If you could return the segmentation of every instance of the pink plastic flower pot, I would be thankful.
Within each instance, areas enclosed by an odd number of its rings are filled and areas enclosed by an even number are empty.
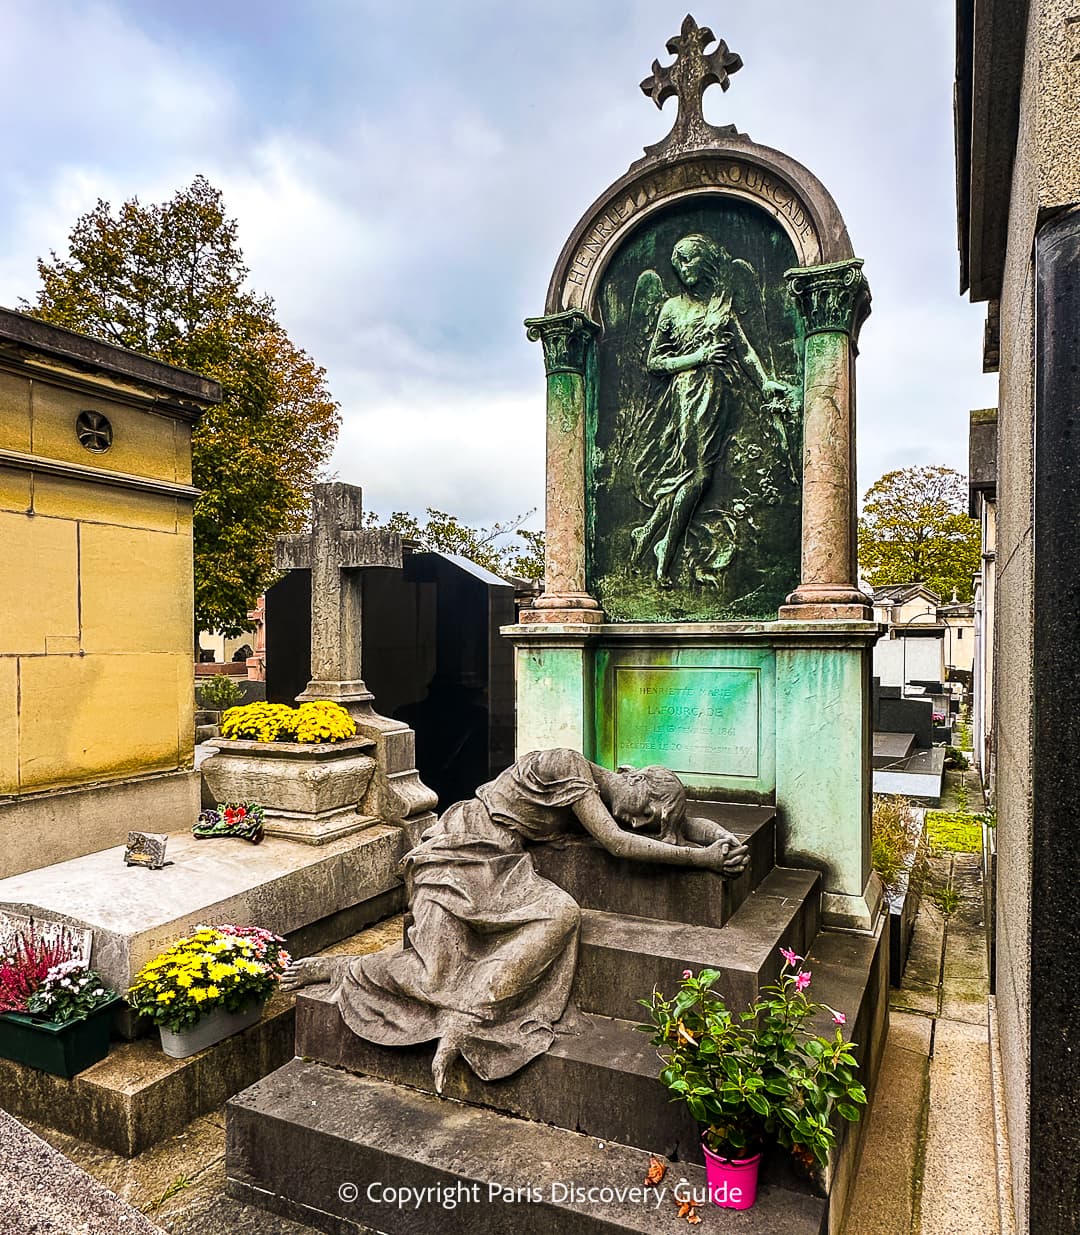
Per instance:
[[[731,1160],[720,1157],[703,1145],[706,1167],[706,1175],[710,1198],[717,1206],[736,1209],[746,1209],[752,1206],[756,1200],[759,1166],[761,1154],[756,1154],[749,1158]]]

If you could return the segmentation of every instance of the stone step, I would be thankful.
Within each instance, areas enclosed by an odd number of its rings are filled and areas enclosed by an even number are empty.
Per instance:
[[[715,820],[751,846],[751,865],[737,880],[727,880],[714,873],[650,863],[631,862],[614,857],[588,836],[571,837],[562,842],[533,845],[530,850],[537,871],[570,893],[582,908],[716,927],[722,926],[769,873],[775,858],[775,808],[696,801],[689,803],[688,812]]]
[[[583,909],[578,963],[573,995],[581,1010],[627,1020],[638,1020],[638,999],[647,998],[654,987],[667,992],[675,990],[685,969],[716,968],[722,973],[716,989],[731,1003],[740,1007],[750,1002],[763,984],[773,980],[781,970],[780,946],[803,953],[820,928],[820,876],[817,872],[775,867],[722,928],[710,927]]]
[[[184,1059],[172,1059],[162,1052],[156,1028],[136,1040],[112,1044],[108,1057],[69,1080],[0,1058],[0,1107],[128,1158],[143,1153],[198,1117],[220,1108],[228,1098],[289,1061],[295,1054],[295,995],[278,991],[272,996],[259,1023]],[[395,930],[400,931],[400,919],[389,919],[330,948],[351,954],[378,949]],[[382,918],[387,900],[367,903],[370,912]]]
[[[659,1064],[648,1034],[634,1030],[632,1022],[582,1013],[582,1033],[558,1035],[549,1051],[514,1076],[495,1082],[484,1082],[459,1060],[447,1076],[446,1096],[536,1121],[564,1126],[609,1141],[650,1148],[671,1158],[701,1163],[697,1126],[681,1103],[673,1103],[657,1079]],[[432,1042],[408,1048],[383,1047],[360,1039],[347,1028],[325,986],[302,992],[297,1003],[296,1053],[301,1057],[432,1093],[431,1065],[434,1049]],[[820,934],[806,963],[817,967],[811,987],[815,998],[844,1013],[849,1020],[845,1033],[864,1048],[872,1071],[880,1045],[875,1015],[883,1015],[884,992],[876,990],[878,943],[873,937]],[[818,1030],[831,1036],[835,1029],[827,1014]]]
[[[197,724],[195,730],[195,743],[202,743],[207,742],[220,736],[220,728],[215,724]]]
[[[688,1188],[705,1195],[704,1169],[682,1163],[668,1171],[662,1200],[641,1184],[649,1165],[647,1152],[562,1129],[511,1117],[297,1058],[230,1101],[227,1110],[226,1178],[229,1195],[334,1234],[366,1228],[393,1235],[436,1229],[445,1235],[616,1235],[619,1231],[653,1235],[686,1230],[670,1191],[682,1177]],[[825,1229],[827,1201],[764,1184],[754,1208],[737,1213],[702,1204],[706,1222],[748,1234],[820,1235]],[[400,1208],[387,1199],[389,1189],[431,1189],[417,1207],[411,1195]],[[617,1199],[601,1189],[638,1189]]]

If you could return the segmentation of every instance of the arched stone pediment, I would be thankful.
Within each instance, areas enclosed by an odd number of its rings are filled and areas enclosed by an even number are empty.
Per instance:
[[[583,216],[561,252],[547,293],[546,314],[577,310],[593,318],[598,287],[606,266],[628,236],[658,211],[685,199],[718,195],[751,202],[776,220],[791,239],[800,267],[818,266],[851,259],[853,252],[844,222],[830,194],[815,176],[790,156],[734,135],[726,142],[661,161],[645,159],[603,192]]]

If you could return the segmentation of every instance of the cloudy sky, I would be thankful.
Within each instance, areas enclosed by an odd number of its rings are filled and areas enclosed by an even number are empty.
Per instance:
[[[660,113],[637,87],[686,13],[684,0],[171,0],[1,0],[0,101],[8,123],[0,179],[0,304],[13,307],[36,292],[35,257],[64,247],[70,225],[98,199],[161,201],[201,172],[224,191],[257,290],[271,293],[290,336],[325,366],[344,421],[333,466],[340,479],[360,484],[375,510],[442,508],[483,523],[543,505],[543,380],[540,346],[526,342],[521,320],[542,311],[549,274],[562,244],[590,202],[671,126],[675,100]],[[705,113],[801,160],[823,180],[840,207],[872,288],[875,309],[862,334],[859,370],[859,486],[862,491],[885,470],[923,462],[966,467],[966,411],[996,402],[996,382],[980,373],[983,310],[958,296],[951,127],[952,0],[815,0],[757,0],[694,9],[745,61],[727,94],[710,89]]]

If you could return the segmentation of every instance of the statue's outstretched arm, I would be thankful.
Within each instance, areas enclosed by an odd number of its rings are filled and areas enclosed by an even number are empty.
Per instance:
[[[674,845],[623,829],[609,811],[598,793],[589,793],[574,805],[574,812],[584,828],[612,855],[628,860],[687,866],[729,873],[727,863],[734,838],[718,840],[705,846],[689,845]]]

